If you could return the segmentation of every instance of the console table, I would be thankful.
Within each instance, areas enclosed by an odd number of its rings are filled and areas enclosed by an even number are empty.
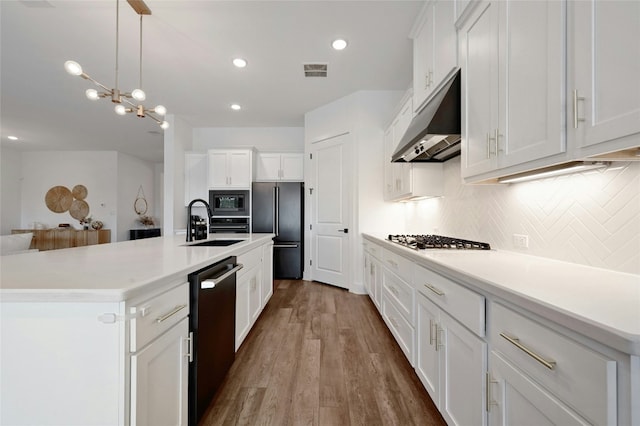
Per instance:
[[[51,229],[18,229],[12,230],[12,234],[32,232],[34,236],[31,243],[30,249],[37,249],[41,251],[84,246],[90,245],[110,243],[110,230],[106,229],[96,230],[79,230],[68,228],[55,228]]]

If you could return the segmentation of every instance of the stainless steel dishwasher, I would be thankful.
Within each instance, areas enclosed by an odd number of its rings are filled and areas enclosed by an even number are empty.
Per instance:
[[[236,272],[244,266],[236,263],[236,257],[232,256],[189,275],[191,312],[190,317],[190,330],[193,334],[193,358],[189,370],[189,425],[196,426],[202,417],[235,359],[235,317],[236,295]]]

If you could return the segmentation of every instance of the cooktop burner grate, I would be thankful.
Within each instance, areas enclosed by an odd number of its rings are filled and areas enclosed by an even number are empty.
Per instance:
[[[391,235],[387,236],[389,241],[417,250],[422,249],[449,249],[472,250],[490,250],[491,248],[489,243],[478,242],[451,237],[427,234],[427,235]]]

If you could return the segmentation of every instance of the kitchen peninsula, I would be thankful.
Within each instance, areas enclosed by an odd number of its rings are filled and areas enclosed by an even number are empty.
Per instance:
[[[235,234],[231,237],[216,234],[216,238],[241,239],[239,243],[224,247],[187,246],[183,236],[162,237],[2,257],[0,300],[2,347],[0,360],[2,364],[0,424],[62,424],[73,425],[108,424],[112,425],[151,424],[160,416],[171,424],[187,424],[187,370],[192,347],[188,326],[189,294],[187,275],[233,255],[245,267],[237,274],[236,331],[240,320],[244,336],[272,295],[272,234]]]

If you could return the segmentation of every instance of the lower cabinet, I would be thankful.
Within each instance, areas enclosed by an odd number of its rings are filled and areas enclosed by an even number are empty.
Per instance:
[[[442,310],[421,293],[417,291],[417,346],[415,368],[418,376],[437,407],[449,425],[486,425],[484,402],[484,396],[487,344]]]
[[[262,246],[247,253],[238,256],[237,261],[245,266],[238,272],[236,286],[236,351],[237,351],[257,319],[264,305],[261,293],[263,286],[263,277]]]
[[[582,418],[558,399],[541,387],[493,350],[490,355],[491,372],[487,377],[487,391],[490,425],[495,426],[521,425],[525,424],[532,425],[558,425],[567,426],[592,424]]]
[[[166,424],[187,426],[188,420],[188,376],[189,354],[189,329],[188,318],[184,318],[181,322],[159,338],[131,357],[131,425],[159,425]]]

